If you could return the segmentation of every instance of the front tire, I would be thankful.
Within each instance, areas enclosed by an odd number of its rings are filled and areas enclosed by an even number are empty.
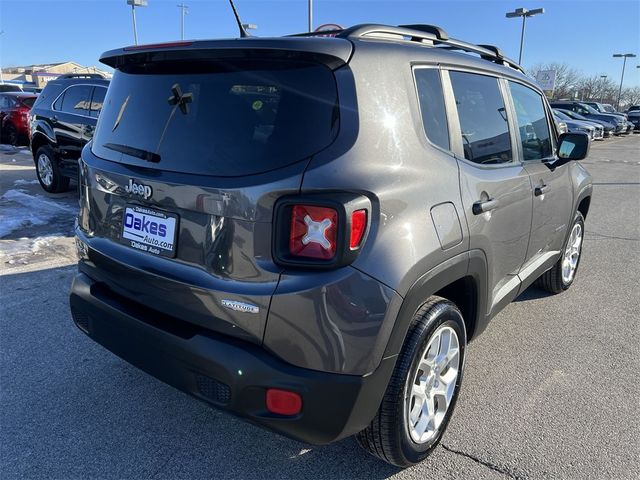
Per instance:
[[[408,467],[425,459],[439,443],[451,417],[459,392],[462,379],[467,338],[463,316],[457,307],[447,300],[434,296],[421,306],[415,314],[381,405],[371,424],[356,436],[359,445],[373,455],[391,464],[401,467]]]
[[[563,247],[562,255],[554,266],[549,270],[541,275],[536,282],[537,286],[551,293],[557,294],[567,290],[572,284],[575,278],[580,261],[584,234],[584,216],[578,211],[575,215],[571,229]]]
[[[38,149],[35,156],[36,172],[39,183],[44,190],[50,193],[58,193],[67,191],[69,187],[70,179],[62,175],[60,168],[51,147],[45,144]]]

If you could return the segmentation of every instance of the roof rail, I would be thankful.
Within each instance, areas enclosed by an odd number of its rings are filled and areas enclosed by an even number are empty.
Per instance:
[[[430,25],[410,25],[392,26],[377,24],[360,24],[343,30],[335,35],[340,38],[361,38],[370,35],[394,35],[403,37],[415,42],[420,43],[430,42],[434,45],[442,45],[445,49],[458,50],[479,55],[483,59],[491,61],[498,64],[508,66],[524,74],[523,68],[516,62],[506,57],[500,49],[491,45],[477,45],[448,37],[448,33],[439,27]]]
[[[67,73],[69,74],[64,74],[57,77],[57,79],[61,79],[82,78],[103,79],[107,78],[104,75],[96,73]]]
[[[443,40],[445,41],[449,39],[449,36],[447,32],[438,26],[421,24],[410,24],[408,25],[399,25],[399,27],[404,28],[421,31],[422,32],[434,34],[439,40]]]

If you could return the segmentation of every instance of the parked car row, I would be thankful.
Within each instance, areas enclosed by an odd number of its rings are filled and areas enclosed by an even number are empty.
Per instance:
[[[553,109],[559,129],[563,131],[588,133],[591,139],[600,139],[609,137],[613,135],[624,135],[629,134],[636,130],[640,130],[640,120],[638,116],[640,110],[630,116],[629,113],[609,112],[614,109],[609,105],[596,102],[565,101],[553,101],[549,103]],[[602,136],[599,135],[598,127],[602,128]],[[594,127],[593,133],[590,131],[589,126]]]
[[[561,133],[570,132],[583,132],[588,134],[591,140],[600,140],[604,138],[605,134],[603,125],[599,123],[575,119],[560,109],[554,109],[554,115]],[[610,131],[607,134],[608,137],[610,135]]]

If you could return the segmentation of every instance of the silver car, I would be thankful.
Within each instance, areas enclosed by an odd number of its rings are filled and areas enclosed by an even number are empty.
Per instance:
[[[562,122],[566,125],[569,132],[582,132],[587,134],[591,140],[600,140],[604,139],[604,129],[601,125],[591,122],[582,121],[573,119],[569,116],[558,109],[553,109],[554,115],[557,120]]]

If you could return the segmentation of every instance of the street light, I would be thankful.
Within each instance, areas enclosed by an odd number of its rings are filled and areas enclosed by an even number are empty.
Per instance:
[[[126,0],[126,4],[131,5],[133,25],[134,39],[135,45],[138,45],[137,27],[136,22],[135,7],[146,7],[148,3],[147,0]]]
[[[604,93],[605,90],[604,86],[606,82],[606,80],[608,76],[606,75],[601,75],[600,77],[602,80],[602,88],[601,92],[600,103],[603,103]]]
[[[627,53],[625,54],[613,54],[613,57],[618,58],[623,58],[623,66],[620,84],[616,108],[619,109],[620,107],[620,103],[622,87],[623,85],[624,75],[626,64],[626,59],[629,58],[635,58],[636,56],[637,55],[631,53]]]
[[[0,61],[0,84],[4,84],[3,74],[2,71],[2,66]],[[4,34],[5,33],[4,30],[0,30],[0,36]]]
[[[184,40],[184,18],[187,13],[188,15],[188,6],[183,3],[180,4],[176,6],[181,9],[181,40]]]
[[[526,18],[534,16],[538,14],[544,14],[544,8],[540,8],[529,10],[525,8],[518,8],[512,12],[506,13],[506,18],[511,18],[522,17],[522,25],[520,45],[520,50],[518,63],[521,64],[522,62],[522,56],[524,39]]]

